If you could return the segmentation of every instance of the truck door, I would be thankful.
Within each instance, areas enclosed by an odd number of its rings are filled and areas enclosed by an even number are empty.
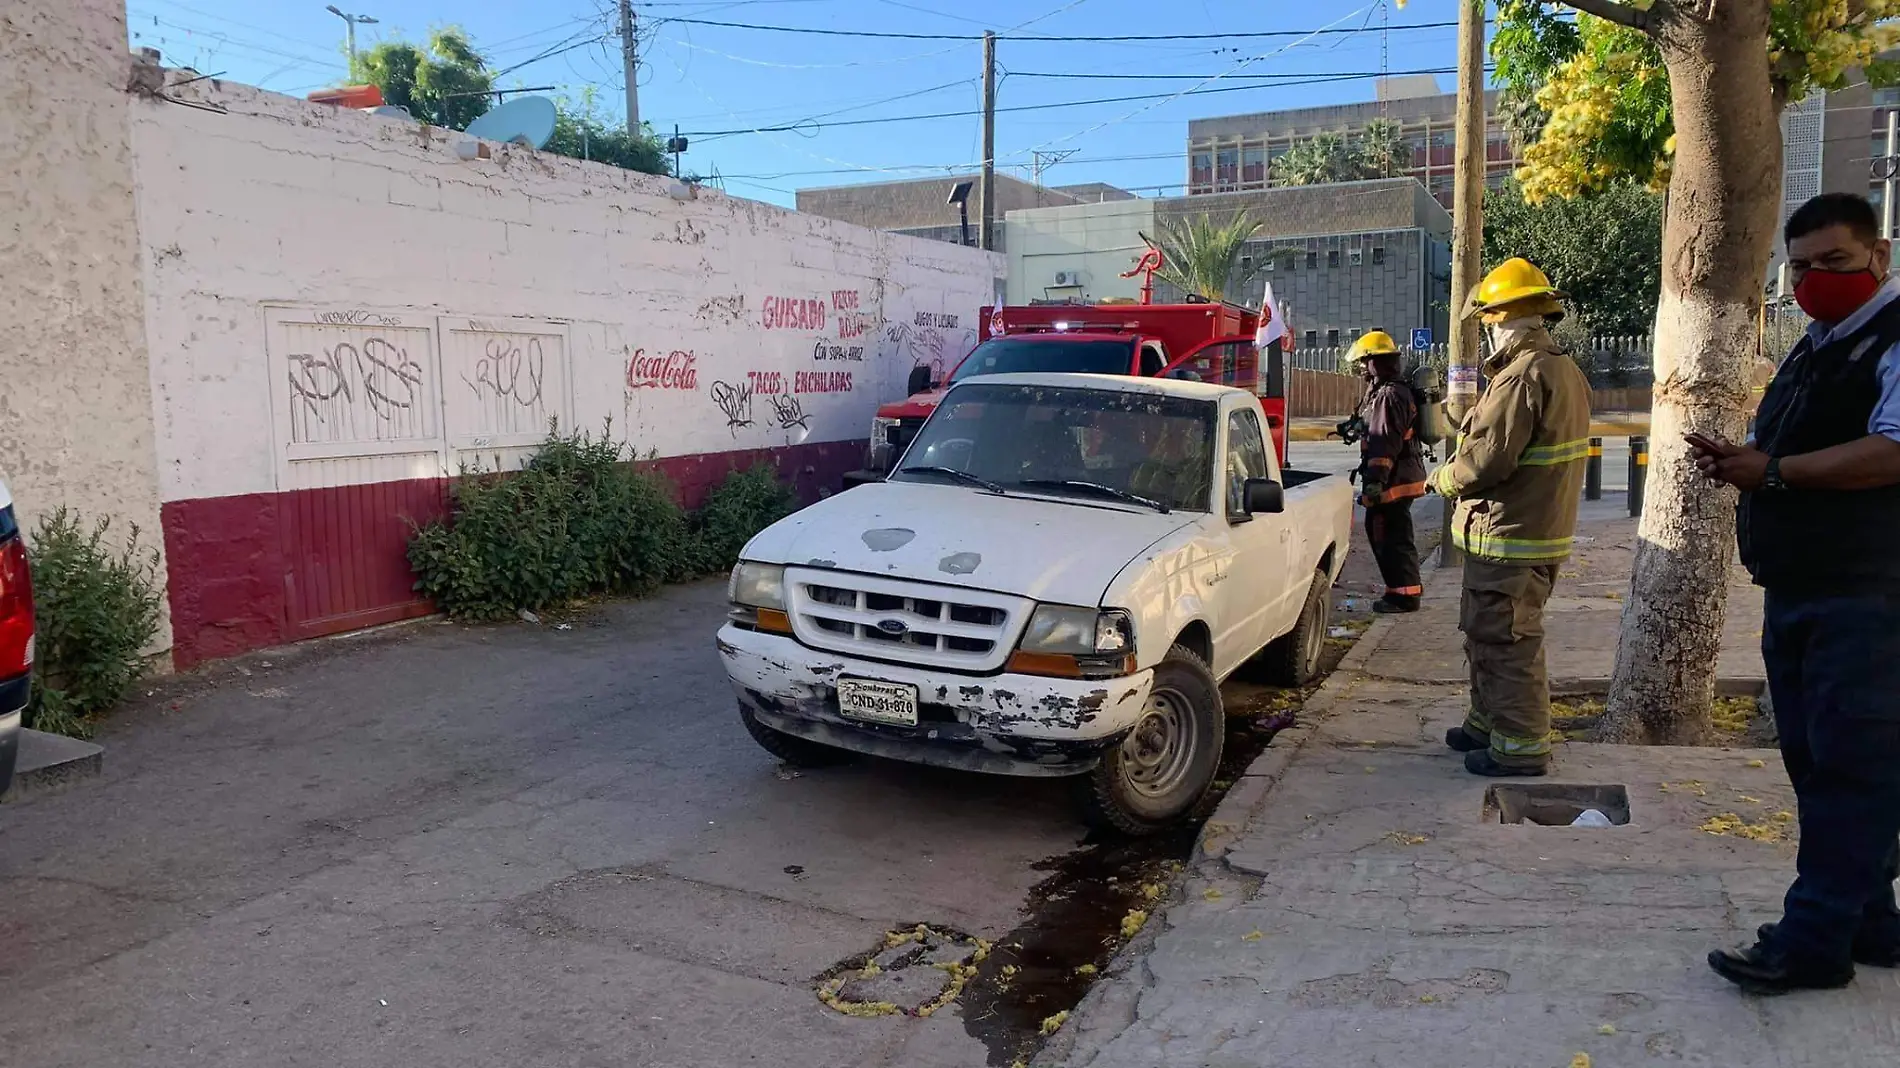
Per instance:
[[[1305,583],[1295,580],[1288,570],[1293,524],[1287,516],[1279,514],[1248,515],[1241,507],[1247,478],[1273,478],[1274,469],[1257,415],[1249,404],[1231,409],[1226,418],[1222,497],[1231,555],[1223,564],[1222,577],[1211,597],[1222,631],[1217,640],[1215,671],[1223,676],[1279,633],[1287,612],[1288,591],[1296,587],[1302,599],[1306,591]]]
[[[1210,340],[1192,348],[1163,370],[1162,376],[1185,378],[1246,389],[1258,396],[1265,414],[1276,458],[1283,466],[1286,462],[1288,438],[1285,363],[1284,353],[1275,345],[1263,354],[1257,348],[1252,337],[1230,336]]]

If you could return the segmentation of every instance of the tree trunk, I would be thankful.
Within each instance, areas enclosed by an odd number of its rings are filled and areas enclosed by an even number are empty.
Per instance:
[[[1650,464],[1630,595],[1626,601],[1609,702],[1601,731],[1606,740],[1698,745],[1708,736],[1734,542],[1735,491],[1708,484],[1697,474],[1682,436],[1691,432],[1742,440],[1748,416],[1747,364],[1756,344],[1756,312],[1780,214],[1781,144],[1767,46],[1769,0],[1727,0],[1705,18],[1656,6],[1662,18],[1655,30],[1671,80],[1676,152],[1666,209],[1661,290],[1656,322]]]

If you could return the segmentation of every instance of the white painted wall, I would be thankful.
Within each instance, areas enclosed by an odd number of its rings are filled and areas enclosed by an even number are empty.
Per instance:
[[[1123,279],[1118,275],[1131,269],[1147,246],[1138,233],[1154,234],[1154,203],[1149,199],[1137,199],[1080,205],[1029,209],[1007,213],[1008,303],[1024,304],[1033,299],[1085,296],[1091,300],[1139,297],[1140,278]],[[1057,271],[1079,271],[1083,290],[1052,289]]]
[[[167,501],[429,475],[531,440],[542,417],[595,428],[608,418],[641,454],[672,456],[865,437],[876,406],[901,396],[913,362],[953,361],[973,343],[979,306],[990,302],[1004,265],[999,255],[869,230],[704,190],[691,202],[669,198],[668,180],[493,144],[491,159],[461,160],[453,150],[467,137],[208,80],[171,87],[178,99],[225,111],[137,101],[132,120],[162,495]]]
[[[66,505],[89,519],[109,517],[120,537],[136,523],[144,546],[162,550],[150,386],[144,337],[127,102],[128,56],[123,4],[86,0],[74,3],[8,3],[0,7],[0,141],[7,158],[0,166],[0,344],[0,477],[9,483],[17,510],[29,530],[38,516]],[[151,653],[170,647],[169,621],[163,620]]]

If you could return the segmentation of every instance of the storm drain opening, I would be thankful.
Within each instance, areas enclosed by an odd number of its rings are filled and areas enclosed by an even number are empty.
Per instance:
[[[1489,787],[1485,794],[1482,820],[1486,823],[1519,824],[1560,827],[1602,825],[1602,820],[1584,817],[1588,811],[1599,813],[1612,827],[1630,824],[1631,812],[1628,791],[1624,785],[1600,785],[1539,783],[1535,784],[1502,784]]]

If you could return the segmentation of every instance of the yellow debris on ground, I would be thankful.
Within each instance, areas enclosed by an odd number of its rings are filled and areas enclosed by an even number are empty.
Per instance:
[[[1075,969],[1076,974],[1082,976],[1092,976],[1097,974],[1098,970],[1097,966],[1093,964],[1084,964]]]
[[[1714,700],[1711,712],[1712,724],[1718,732],[1729,735],[1745,734],[1758,713],[1758,705],[1756,697],[1740,696],[1736,697],[1719,697]]]
[[[1584,1052],[1578,1052],[1573,1057],[1568,1068],[1592,1068],[1592,1062],[1590,1056]]]
[[[1147,921],[1148,915],[1147,910],[1132,909],[1124,917],[1120,926],[1121,933],[1126,938],[1132,938],[1141,930]]]
[[[1219,901],[1225,896],[1219,889],[1209,887],[1203,894],[1204,899],[1210,902]]]
[[[1760,759],[1752,759],[1746,762],[1745,766],[1749,768],[1758,769],[1766,767],[1765,761]]]
[[[1788,826],[1793,820],[1792,814],[1778,813],[1768,821],[1752,823],[1733,813],[1724,813],[1713,817],[1701,824],[1698,829],[1708,834],[1743,838],[1760,842],[1782,842],[1788,840]]]
[[[1256,942],[1261,940],[1264,936],[1264,932],[1258,929],[1255,929],[1242,936],[1242,940],[1248,942]]]
[[[1617,1030],[1614,1025],[1606,1023],[1602,1025],[1598,1028],[1598,1033],[1606,1036],[1615,1034]]]
[[[1399,831],[1387,832],[1385,837],[1401,845],[1408,846],[1415,846],[1431,841],[1431,836],[1427,834],[1415,834]]]
[[[1052,1035],[1064,1025],[1071,1014],[1068,1010],[1063,1010],[1043,1020],[1040,1026],[1040,1033],[1044,1036]]]

